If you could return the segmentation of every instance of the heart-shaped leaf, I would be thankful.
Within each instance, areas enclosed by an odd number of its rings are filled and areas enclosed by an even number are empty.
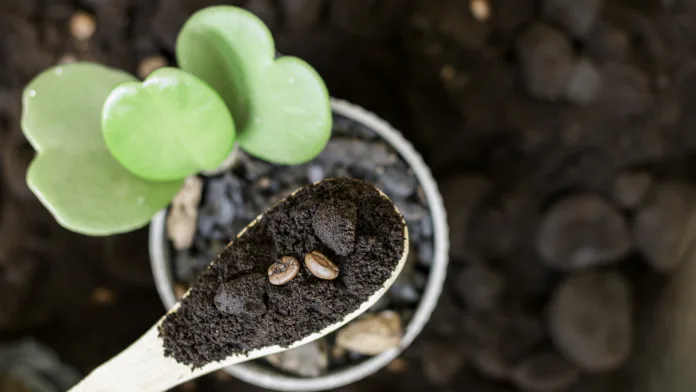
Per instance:
[[[104,143],[100,127],[102,107],[111,90],[121,82],[135,80],[131,75],[96,64],[88,63],[75,63],[51,68],[38,75],[25,89],[23,95],[22,130],[38,153],[27,172],[27,183],[31,189],[62,226],[79,233],[90,235],[109,235],[133,230],[146,225],[154,214],[168,204],[180,189],[183,181],[153,182],[138,178],[123,167],[114,159]]]
[[[160,181],[181,179],[199,172],[216,168],[229,154],[234,146],[235,128],[231,115],[221,98],[214,90],[195,76],[175,68],[161,68],[151,74],[143,83],[135,82],[122,83],[111,92],[104,105],[102,117],[102,129],[107,146],[116,159],[127,169],[138,176],[149,180]]]
[[[287,56],[275,60],[275,46],[271,33],[260,19],[246,10],[232,6],[213,6],[197,12],[186,22],[177,39],[177,58],[181,68],[196,75],[218,91],[232,113],[236,124],[239,144],[245,151],[261,159],[282,164],[299,164],[310,160],[320,153],[330,137],[332,122],[330,102],[327,88],[318,73],[308,64],[299,58]]]

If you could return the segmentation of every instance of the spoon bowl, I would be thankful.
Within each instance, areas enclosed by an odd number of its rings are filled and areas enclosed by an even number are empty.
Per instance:
[[[68,392],[162,392],[188,381],[229,366],[285,351],[308,343],[334,332],[372,307],[387,291],[402,271],[408,255],[408,229],[397,207],[391,204],[401,220],[403,229],[403,251],[395,267],[386,281],[353,311],[337,322],[331,324],[318,331],[309,334],[287,345],[272,344],[251,350],[244,354],[236,354],[227,357],[223,360],[210,362],[200,367],[193,368],[165,355],[163,340],[158,333],[167,316],[179,310],[181,302],[176,303],[166,314],[139,339],[123,351],[97,368]],[[270,209],[260,215],[245,227],[235,238],[240,238],[252,227],[262,221]],[[304,188],[302,187],[275,205],[281,204]],[[391,203],[387,195],[373,187],[380,196]],[[232,248],[235,244],[235,240],[226,245]],[[186,298],[190,293],[190,288],[182,298]],[[319,182],[336,181],[331,178]]]

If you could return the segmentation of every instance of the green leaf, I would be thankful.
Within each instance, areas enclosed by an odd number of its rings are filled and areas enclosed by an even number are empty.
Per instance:
[[[102,106],[111,90],[121,82],[136,80],[128,74],[92,63],[75,63],[54,67],[43,72],[25,87],[23,97],[22,130],[38,153],[27,172],[27,182],[30,188],[61,225],[70,230],[87,235],[108,235],[125,232],[145,226],[157,211],[167,206],[181,187],[183,181],[165,182],[152,182],[141,179],[130,173],[114,159],[104,143],[100,127]]]
[[[194,74],[218,91],[232,113],[238,133],[238,142],[245,151],[259,158],[281,164],[298,164],[311,160],[323,150],[331,134],[332,120],[329,94],[321,77],[310,65],[298,58],[288,56],[275,60],[275,47],[271,33],[259,18],[244,9],[231,6],[213,6],[197,12],[185,24],[177,40],[177,59],[182,69]]]
[[[151,74],[142,84],[138,82],[126,82],[115,88],[107,98],[103,108],[102,129],[107,146],[115,158],[128,170],[140,177],[156,181],[181,179],[202,171],[215,169],[229,154],[234,146],[235,128],[232,118],[220,96],[211,88],[195,76],[175,68],[161,68]]]
[[[144,226],[157,211],[167,206],[182,186],[182,181],[175,181],[156,183],[136,177],[113,159],[105,149],[95,150],[73,151],[66,157],[65,151],[57,149],[43,152],[33,161],[28,170],[28,185],[55,216],[61,225],[83,234],[98,235],[107,235],[125,232]]]

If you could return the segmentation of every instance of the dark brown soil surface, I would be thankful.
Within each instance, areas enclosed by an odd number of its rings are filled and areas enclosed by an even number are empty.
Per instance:
[[[323,75],[333,96],[350,100],[388,119],[412,141],[433,169],[445,197],[452,234],[451,264],[447,284],[429,327],[402,356],[403,361],[341,391],[514,390],[513,384],[540,388],[532,370],[553,356],[545,311],[557,288],[582,269],[609,269],[630,287],[635,321],[642,320],[675,262],[674,244],[664,238],[680,238],[693,205],[696,112],[689,107],[696,96],[696,77],[693,73],[696,7],[692,2],[676,0],[490,0],[490,16],[477,21],[464,0],[229,0],[254,10],[273,28],[280,53],[302,56]],[[142,59],[157,54],[172,62],[176,33],[191,12],[223,0],[1,0],[0,13],[0,339],[7,340],[31,335],[55,349],[65,361],[85,373],[121,350],[155,322],[163,312],[150,273],[146,247],[147,230],[106,239],[79,236],[61,229],[25,187],[24,175],[33,152],[19,131],[20,90],[38,72],[69,57],[100,62],[136,73]],[[577,374],[567,366],[557,366],[555,382],[580,383],[571,391],[633,390],[623,368],[595,375]],[[192,391],[255,391],[259,389],[218,374],[177,389]],[[70,18],[79,9],[96,17],[96,32],[87,42],[76,41],[70,34]],[[570,224],[579,214],[568,206],[587,209],[588,223],[578,226]],[[604,230],[600,238],[592,227]],[[642,343],[636,336],[634,350]]]

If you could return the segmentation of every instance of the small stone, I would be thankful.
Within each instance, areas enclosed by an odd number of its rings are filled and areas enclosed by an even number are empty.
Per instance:
[[[432,265],[434,257],[434,246],[432,241],[427,241],[420,244],[418,248],[418,258],[419,264],[426,266]]]
[[[402,374],[408,371],[409,366],[407,360],[401,357],[397,357],[387,365],[387,370],[391,371],[390,372],[398,374]]]
[[[327,372],[329,364],[329,360],[325,342],[321,340],[320,339],[280,353],[267,356],[266,359],[274,366],[295,375],[303,377],[317,377]]]
[[[574,63],[573,50],[569,39],[562,33],[548,26],[541,24],[535,24],[524,33],[517,43],[517,49],[528,92],[533,96],[540,99],[553,100],[559,99],[563,94],[570,78]]]
[[[651,91],[651,84],[649,76],[642,70],[632,65],[616,63],[607,63],[602,66],[601,70],[602,80],[603,80],[601,93],[598,99],[600,103],[610,105],[612,111],[617,115],[621,117],[625,117],[637,115],[645,113],[648,108],[652,106],[655,100]]]
[[[616,180],[613,187],[613,196],[617,203],[626,208],[635,208],[644,200],[649,190],[653,183],[652,177],[648,173],[640,172],[627,172],[619,175]]]
[[[580,194],[565,198],[552,206],[542,221],[537,238],[537,248],[548,266],[565,270],[576,270],[619,261],[632,247],[627,225],[622,216],[603,200],[596,196],[588,194]]]
[[[507,380],[511,371],[508,363],[502,359],[498,353],[490,349],[480,349],[475,351],[470,360],[473,367],[483,375],[494,380]]]
[[[317,25],[321,14],[322,7],[324,3],[323,0],[280,0],[285,12],[284,24],[288,29],[293,31],[302,32],[310,30]]]
[[[58,64],[68,64],[73,63],[77,61],[77,59],[74,55],[70,54],[65,54],[58,60]]]
[[[690,241],[691,223],[694,212],[694,200],[696,200],[696,189],[689,184],[678,182],[667,182],[661,184],[656,188],[654,197],[649,200],[638,212],[634,222],[633,235],[636,245],[645,256],[655,270],[666,273],[675,270],[680,264],[683,258],[682,252]]]
[[[340,204],[327,202],[320,205],[313,217],[313,226],[315,233],[321,241],[338,255],[345,256],[349,254],[353,251],[355,243],[355,233],[357,217],[357,207],[352,203],[344,202]]]
[[[461,175],[449,179],[443,182],[441,186],[441,190],[447,214],[450,238],[450,253],[455,258],[465,258],[470,255],[470,247],[468,243],[470,224],[472,213],[477,208],[488,193],[491,187],[490,181],[483,177],[475,175]],[[395,203],[402,213],[407,216],[400,203]],[[418,207],[422,209],[419,204],[414,204]],[[423,218],[425,214],[419,218]]]
[[[310,183],[316,183],[320,181],[324,178],[324,170],[321,166],[317,165],[309,165],[308,167],[307,174],[307,178]]]
[[[263,176],[268,176],[273,166],[270,163],[260,160],[251,157],[243,153],[239,155],[239,160],[244,170],[245,177],[250,180],[255,180]]]
[[[353,165],[371,171],[376,167],[381,166],[386,166],[396,162],[396,156],[391,153],[390,148],[384,143],[367,141],[358,139],[346,138],[332,138],[321,153],[318,158],[322,162],[328,165]]]
[[[227,372],[223,370],[219,370],[212,374],[217,382],[229,382],[235,379]]]
[[[449,341],[434,341],[430,340],[423,343],[423,353],[422,361],[424,374],[432,384],[439,386],[444,386],[452,382],[463,366],[465,362],[465,358],[466,354],[462,347]]]
[[[483,265],[469,265],[462,270],[457,277],[455,289],[470,310],[492,310],[496,308],[505,290],[505,281],[503,276],[496,271]]]
[[[184,296],[188,290],[188,288],[181,284],[178,283],[174,285],[174,290],[175,296],[177,300],[181,300]]]
[[[336,336],[336,344],[348,350],[356,352],[365,355],[376,355],[389,349],[396,348],[400,343],[403,333],[401,318],[398,313],[391,311],[385,311],[377,314],[370,314],[350,323],[339,331]]]
[[[630,53],[631,47],[631,39],[628,33],[624,30],[605,21],[601,21],[595,29],[588,41],[588,49],[593,56],[604,61],[611,61],[624,62]]]
[[[269,281],[274,285],[282,285],[293,279],[298,273],[300,269],[300,263],[296,258],[289,256],[284,256],[278,261],[274,263],[269,267],[268,272]]]
[[[490,10],[490,5],[488,0],[470,0],[470,9],[473,16],[479,21],[485,22],[489,19],[491,11]]]
[[[332,280],[338,277],[339,271],[338,267],[324,255],[317,251],[312,251],[305,256],[305,265],[313,275],[321,279],[328,280]]]
[[[392,198],[407,198],[416,192],[417,180],[414,174],[407,168],[401,165],[391,165],[384,168],[384,172],[379,176],[378,187],[385,193]]]
[[[344,360],[347,354],[347,350],[345,348],[335,345],[334,345],[331,350],[331,358],[335,361],[340,361]]]
[[[226,314],[233,315],[244,313],[252,317],[257,317],[262,315],[267,311],[267,307],[264,301],[265,290],[263,286],[258,284],[258,280],[266,280],[262,274],[254,273],[246,275],[221,284],[218,288],[214,299],[216,308],[221,312]]]
[[[512,369],[511,378],[513,383],[519,388],[524,391],[535,392],[557,392],[569,390],[578,380],[580,375],[579,370],[562,356],[553,350],[536,354],[530,357],[525,358]]]
[[[546,15],[560,23],[568,32],[576,37],[581,38],[586,37],[589,33],[597,20],[603,1],[604,0],[544,0],[543,10]]]
[[[374,313],[375,312],[379,312],[387,309],[391,303],[391,302],[388,295],[383,295],[380,299],[375,302],[375,304],[370,307],[369,311]],[[392,288],[390,288],[391,292]]]
[[[389,297],[397,304],[413,304],[417,303],[420,298],[419,293],[413,285],[409,283],[394,282],[389,290]]]
[[[104,287],[98,287],[92,292],[91,297],[92,301],[96,304],[101,305],[108,305],[113,304],[115,299],[114,294],[112,291]]]
[[[92,15],[83,11],[79,11],[74,13],[70,21],[70,32],[74,38],[80,41],[85,41],[91,38],[94,33],[96,29],[96,21]]]
[[[182,188],[175,198],[172,201],[166,224],[168,238],[172,241],[175,248],[181,250],[191,247],[196,231],[196,226],[198,210],[198,206],[200,202],[203,185],[202,180],[196,176],[191,176],[186,179]]]
[[[551,298],[548,311],[550,334],[558,349],[579,367],[588,372],[602,372],[617,369],[624,363],[630,354],[633,337],[633,304],[629,284],[622,276],[614,272],[587,272],[574,275],[566,279],[557,289]]]
[[[146,57],[142,59],[138,67],[138,76],[142,79],[147,78],[150,74],[156,70],[161,68],[167,66],[167,60],[163,57],[159,55],[152,55]]]
[[[454,79],[456,75],[457,72],[455,68],[451,65],[444,65],[441,69],[440,74],[441,78],[445,81],[448,82]]]
[[[177,252],[175,256],[175,265],[176,279],[189,283],[195,279],[199,272],[206,268],[209,264],[211,259],[204,256],[193,256],[187,252]]]
[[[592,62],[586,58],[582,58],[576,62],[571,72],[571,76],[565,89],[565,95],[567,99],[574,103],[583,105],[592,101],[597,95],[600,90],[601,84],[601,76],[599,72]]]

